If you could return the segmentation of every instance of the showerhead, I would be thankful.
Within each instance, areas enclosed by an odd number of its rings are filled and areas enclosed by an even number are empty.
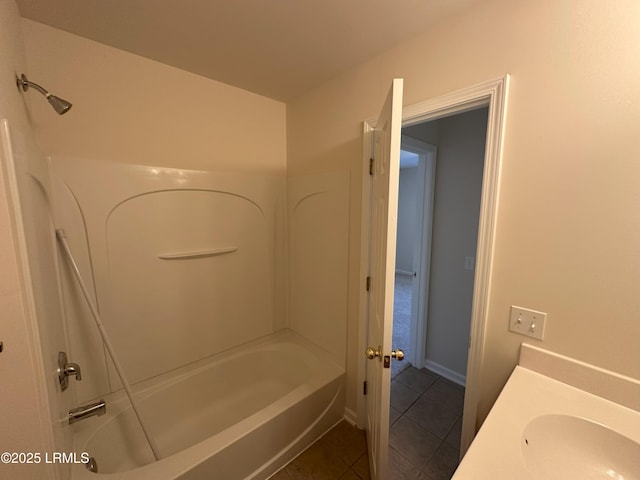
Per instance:
[[[49,94],[51,95],[47,95],[47,99],[50,104],[55,110],[59,114],[61,115],[67,112],[71,108],[72,104],[69,102],[54,95]]]
[[[57,113],[61,115],[67,112],[71,108],[72,104],[69,102],[50,93],[39,85],[28,80],[26,76],[23,73],[20,78],[16,78],[16,82],[19,88],[21,87],[23,91],[27,91],[30,86],[35,89],[45,96],[47,100]]]

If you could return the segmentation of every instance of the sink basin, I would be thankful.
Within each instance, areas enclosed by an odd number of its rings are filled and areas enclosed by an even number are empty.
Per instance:
[[[521,447],[526,466],[533,478],[542,480],[573,479],[640,480],[640,444],[602,425],[582,418],[566,415],[542,415],[531,420],[523,431]]]

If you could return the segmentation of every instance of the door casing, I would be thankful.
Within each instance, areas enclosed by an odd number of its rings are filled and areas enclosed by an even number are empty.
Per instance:
[[[418,340],[426,337],[426,330],[428,321],[427,314],[428,310],[433,216],[437,148],[433,145],[407,136],[402,134],[402,149],[419,155],[417,171],[415,230],[416,234],[413,259],[413,272],[414,278],[412,292],[412,300],[410,326],[410,339],[409,352],[405,352],[407,361],[417,368],[424,368],[425,350],[425,343]]]
[[[460,452],[462,458],[476,434],[477,410],[480,397],[480,377],[484,355],[486,330],[491,286],[496,224],[499,200],[499,190],[509,78],[507,74],[502,77],[484,82],[415,104],[403,107],[403,127],[434,120],[487,106],[488,118],[476,257],[469,350]],[[369,208],[370,200],[369,161],[372,151],[372,140],[376,119],[368,119],[363,122],[362,197],[360,275],[358,351],[364,352],[367,345],[367,327],[368,317],[366,283],[368,272],[369,244]],[[366,410],[366,400],[361,390],[353,417],[360,428],[365,426]],[[366,377],[365,356],[361,353],[358,357],[357,372],[358,385],[362,385]]]

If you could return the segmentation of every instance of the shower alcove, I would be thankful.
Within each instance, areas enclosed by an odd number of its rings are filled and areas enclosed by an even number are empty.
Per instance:
[[[344,394],[348,220],[348,176],[341,172],[299,177],[177,169],[53,157],[50,162],[56,228],[63,228],[121,362],[164,458],[154,464],[121,390],[121,386],[67,263],[59,262],[69,354],[83,368],[83,381],[72,383],[76,404],[106,398],[108,415],[73,425],[74,449],[95,456],[101,473],[116,474],[115,478],[200,478],[202,474],[234,478],[267,478],[344,415]],[[82,466],[72,469],[72,478],[98,478]],[[257,447],[268,438],[269,448]]]

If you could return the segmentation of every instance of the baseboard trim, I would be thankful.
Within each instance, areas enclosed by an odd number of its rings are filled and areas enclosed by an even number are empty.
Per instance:
[[[357,415],[355,411],[349,408],[345,407],[344,412],[344,419],[349,423],[352,425],[357,426]]]
[[[466,386],[466,376],[445,367],[439,364],[428,359],[424,359],[424,367],[441,376],[455,383],[464,387]]]
[[[396,268],[395,273],[398,274],[409,276],[413,276],[414,274],[414,272],[410,271],[406,271],[397,269]]]

